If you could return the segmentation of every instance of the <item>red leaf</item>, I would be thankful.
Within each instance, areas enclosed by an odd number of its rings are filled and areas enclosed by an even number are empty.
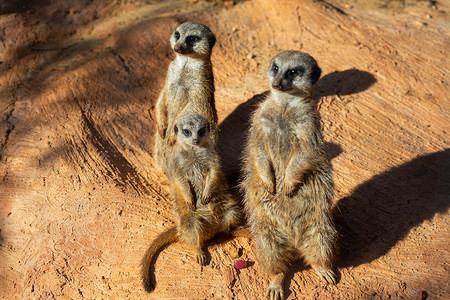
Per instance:
[[[244,260],[235,260],[234,263],[233,262],[235,268],[239,270],[242,269],[247,268],[247,262]]]

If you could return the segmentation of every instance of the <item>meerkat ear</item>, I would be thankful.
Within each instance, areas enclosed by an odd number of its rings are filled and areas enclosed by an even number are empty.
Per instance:
[[[212,49],[216,42],[216,38],[213,34],[209,39],[209,45],[210,49]]]
[[[177,136],[178,133],[178,128],[175,124],[174,129],[174,131]]]
[[[315,84],[317,82],[321,75],[321,71],[320,67],[316,64],[315,64],[311,73],[311,78],[310,76],[312,84]]]

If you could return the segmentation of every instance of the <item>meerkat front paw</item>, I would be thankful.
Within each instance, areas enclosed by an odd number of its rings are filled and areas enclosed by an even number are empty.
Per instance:
[[[298,183],[285,183],[284,187],[284,191],[286,196],[291,197],[294,195],[297,188]]]
[[[276,191],[275,190],[274,184],[267,184],[269,185],[265,185],[266,189],[271,195],[275,195]]]
[[[272,179],[267,179],[261,178],[264,186],[267,191],[272,195],[275,195],[275,185]]]
[[[209,203],[211,199],[212,195],[212,188],[211,184],[206,184],[204,189],[203,190],[201,197],[201,204],[205,205]]]
[[[285,177],[284,186],[284,192],[286,196],[291,197],[295,194],[298,188],[301,183],[299,180],[294,180],[286,178]]]
[[[196,209],[196,205],[194,201],[191,201],[187,202],[187,204],[188,208],[192,211],[195,211]]]
[[[206,205],[211,201],[211,197],[210,193],[206,193],[204,192],[201,198],[201,203],[202,205]]]

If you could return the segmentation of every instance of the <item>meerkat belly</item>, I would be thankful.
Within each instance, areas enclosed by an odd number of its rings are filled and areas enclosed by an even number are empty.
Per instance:
[[[273,114],[270,116],[266,117],[266,121],[264,125],[263,132],[265,133],[266,149],[270,152],[268,153],[272,160],[276,173],[282,172],[284,176],[284,171],[294,149],[298,143],[298,139],[291,124],[283,114]]]
[[[183,169],[179,171],[183,174],[183,176],[189,180],[192,189],[195,194],[195,197],[198,199],[205,186],[205,182],[206,172],[208,169],[208,162],[204,158],[200,157],[193,157],[192,153],[186,153],[181,153],[185,163]],[[187,164],[186,162],[191,162]]]
[[[186,88],[186,85],[181,83],[178,80],[170,85],[170,95],[172,96],[171,98],[176,101],[181,101],[179,102],[187,101],[188,88]]]
[[[289,118],[282,114],[277,114],[272,112],[270,115],[265,116],[263,124],[263,131],[265,136],[264,140],[266,145],[266,149],[271,160],[275,174],[276,192],[276,199],[265,202],[263,206],[267,217],[271,219],[273,223],[278,224],[280,230],[289,229],[292,225],[292,220],[296,219],[299,215],[298,208],[298,201],[294,198],[288,197],[284,195],[284,181],[286,169],[293,152],[299,145],[299,140],[295,133],[292,123],[288,121]]]

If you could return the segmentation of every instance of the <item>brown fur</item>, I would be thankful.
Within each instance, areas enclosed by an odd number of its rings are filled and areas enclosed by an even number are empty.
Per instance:
[[[281,53],[272,60],[268,76],[271,83],[271,92],[253,115],[245,152],[244,178],[240,186],[245,194],[245,205],[251,227],[256,237],[258,260],[273,278],[267,293],[271,299],[283,299],[283,282],[289,263],[299,255],[314,268],[320,278],[330,283],[336,283],[336,277],[331,268],[335,255],[337,234],[334,227],[330,209],[333,192],[333,183],[330,163],[326,155],[325,148],[320,129],[319,115],[311,98],[312,85],[318,80],[321,71],[312,57],[304,53],[292,51],[286,51]]]
[[[176,229],[172,228],[158,236],[152,244],[143,259],[142,266],[142,273],[144,286],[147,291],[152,291],[154,287],[151,269],[156,254],[161,247],[175,241],[181,241],[191,246],[195,250],[197,260],[202,266],[206,264],[206,257],[203,249],[205,242],[218,233],[222,232],[229,233],[241,220],[241,214],[237,203],[231,195],[225,182],[221,167],[220,159],[217,151],[211,142],[209,135],[209,124],[205,117],[197,115],[187,115],[178,119],[174,128],[177,140],[173,147],[167,148],[167,174],[171,187],[171,195],[174,201],[176,224]]]

